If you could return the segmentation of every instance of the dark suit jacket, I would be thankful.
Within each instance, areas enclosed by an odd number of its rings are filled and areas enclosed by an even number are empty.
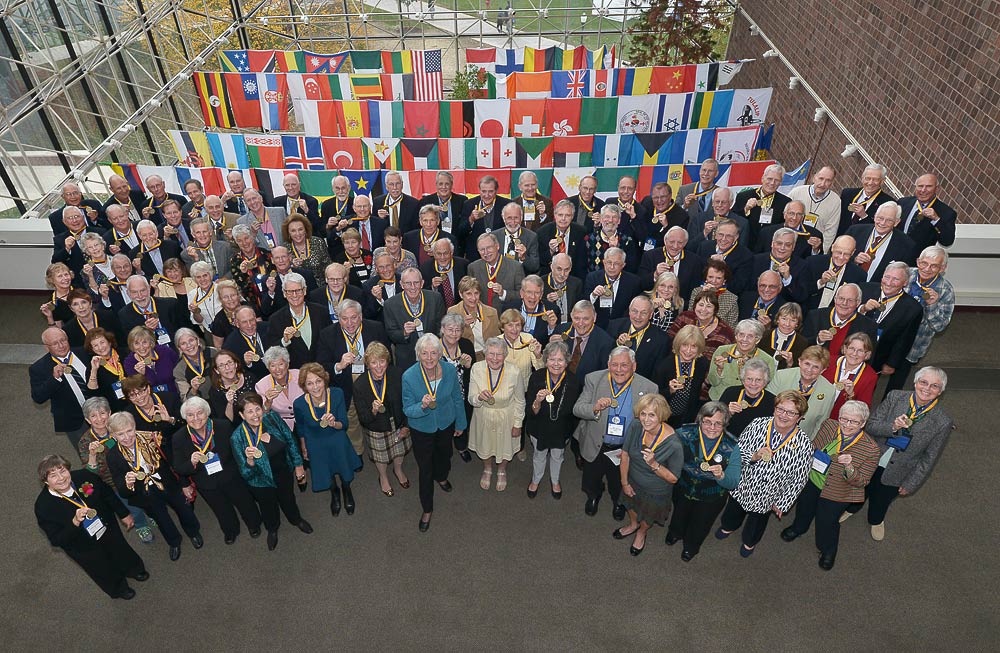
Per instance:
[[[749,199],[757,197],[757,188],[742,190],[736,197],[732,211],[745,216],[749,222],[750,230],[750,243],[742,243],[752,250],[755,249],[761,230],[768,225],[760,223],[761,207],[757,206],[750,211],[748,216],[744,210]],[[791,199],[777,190],[771,205],[773,212],[770,224],[783,224],[784,220],[783,213],[785,207]]]
[[[331,197],[320,204],[320,213],[321,221],[325,229],[326,224],[330,218],[336,216],[336,197]],[[353,205],[354,196],[352,193],[348,198],[346,207],[340,217],[341,219],[348,218],[355,215]]]
[[[458,245],[458,253],[471,262],[480,258],[477,246],[477,240],[479,236],[487,232],[487,227],[491,231],[496,231],[504,228],[504,223],[501,216],[503,207],[510,203],[509,199],[497,195],[491,212],[485,217],[481,218],[470,224],[469,219],[473,211],[478,208],[481,199],[479,195],[468,197],[463,206],[459,221],[454,226],[454,232]]]
[[[468,261],[463,258],[455,256],[452,260],[452,280],[453,301],[451,305],[446,305],[445,310],[457,303],[461,301],[457,289],[459,281],[468,274]],[[423,277],[426,289],[432,289],[432,279],[438,276],[435,267],[435,261],[431,259],[420,265],[420,271]],[[444,301],[444,293],[442,288],[439,284],[437,291]]]
[[[372,251],[384,245],[384,234],[387,224],[385,221],[373,215],[369,220],[369,224],[371,247]],[[331,255],[331,259],[336,260],[338,256],[344,252],[344,247],[341,238],[341,232],[332,229],[327,232],[327,244]],[[361,228],[356,222],[352,222],[351,227],[361,232]]]
[[[146,196],[142,191],[131,189],[129,195],[132,207],[134,207],[141,218],[141,208],[143,207],[146,200]],[[102,207],[105,213],[107,208],[111,205],[117,203],[117,201],[113,194],[103,202]],[[110,228],[110,224],[108,224],[106,228]]]
[[[588,373],[607,368],[609,354],[615,346],[614,339],[603,329],[595,324],[588,339],[587,345],[582,354],[576,372],[577,378],[582,382]],[[572,322],[564,322],[557,327],[555,333],[566,334],[572,327]],[[571,357],[574,343],[570,340],[564,339],[564,343],[569,347]]]
[[[426,262],[428,257],[433,258],[426,254],[421,237],[421,230],[419,226],[415,229],[404,232],[402,240],[402,248],[412,253],[417,257],[418,263]],[[441,229],[439,239],[444,238],[450,240],[454,248],[455,256],[457,256],[457,245],[453,235]]]
[[[857,222],[854,221],[854,214],[848,208],[861,191],[860,187],[842,189],[840,194],[841,200],[841,211],[840,222],[838,228],[838,235],[842,235],[846,233],[850,227],[859,224],[873,224],[874,216],[879,206],[888,201],[895,201],[896,198],[887,191],[883,189],[876,197],[866,208],[866,218]]]
[[[706,240],[713,240],[715,237],[706,239],[704,232],[704,226],[707,221],[715,219],[714,211],[711,211],[707,214],[703,214],[695,218],[693,214],[687,228],[689,239],[685,249],[692,252],[698,252],[702,243]],[[735,222],[739,229],[738,242],[747,248],[750,241],[749,228],[749,223],[745,217],[734,212],[730,211],[725,217]]]
[[[549,342],[548,324],[540,315],[535,318],[534,329],[524,331],[529,333],[544,346]],[[520,297],[515,295],[506,301],[499,310],[499,315],[510,308],[521,312],[523,303]],[[548,301],[543,298],[540,303],[541,305],[538,310],[550,310],[554,311],[557,317],[557,326],[562,317],[561,312],[557,305]]]
[[[759,295],[756,289],[742,292],[738,297],[739,315],[739,320],[748,319],[753,319],[757,316],[753,314]],[[783,293],[779,293],[765,313],[771,318],[773,324],[776,317],[777,312],[780,307],[785,304],[787,300],[783,295]]]
[[[308,293],[307,298],[308,302],[327,307],[329,315],[329,301],[326,294],[327,286],[323,285]],[[361,305],[363,311],[365,302],[364,298],[364,294],[361,288],[347,284],[345,288],[344,300],[349,299],[357,301]],[[338,301],[335,296],[333,301]],[[334,321],[332,315],[330,320]]]
[[[594,303],[597,314],[597,325],[606,330],[612,320],[625,316],[628,312],[628,307],[632,299],[641,292],[641,286],[637,276],[624,270],[620,276],[617,292],[611,308],[600,308],[600,301]],[[605,274],[603,270],[598,270],[588,274],[583,287],[583,298],[590,298],[591,294],[595,287],[605,284]]]
[[[306,193],[300,191],[300,198],[305,199],[307,206],[306,216],[309,220],[313,229],[313,234],[322,238],[325,233],[325,220],[321,220],[319,210],[319,203],[316,198]],[[288,198],[287,193],[279,196],[274,197],[268,206],[285,208]],[[292,212],[285,210],[290,216]],[[297,209],[300,214],[303,211]]]
[[[409,231],[419,228],[419,209],[421,205],[417,199],[404,193],[399,201],[397,207],[399,220],[398,227],[404,234]],[[384,194],[376,197],[372,200],[373,207],[372,214],[375,217],[379,217],[378,212],[384,207],[389,194]],[[384,218],[388,225],[391,221],[391,217]]]
[[[583,227],[588,234],[594,230],[594,222],[587,211],[580,202],[579,193],[568,198],[575,208],[574,223],[579,224]],[[593,206],[593,212],[597,214],[606,202],[595,195],[592,202]],[[627,220],[622,220],[621,227],[627,226]],[[584,381],[581,376],[581,383]]]
[[[401,293],[386,301],[383,307],[385,330],[389,338],[395,346],[394,355],[399,367],[403,369],[407,369],[416,362],[416,357],[414,347],[421,334],[416,331],[404,336],[403,323],[412,320],[403,305],[404,299]],[[441,320],[445,313],[443,298],[438,293],[427,290],[422,290],[425,305],[423,313],[420,318],[423,326],[422,332],[436,334],[440,332]]]
[[[60,262],[65,264],[75,273],[74,287],[86,287],[82,271],[86,260],[79,241],[68,252],[65,247],[66,240],[70,235],[69,231],[64,228],[53,237],[53,251],[50,262],[55,263]],[[99,235],[104,232],[95,227],[87,227],[84,233],[95,233]]]
[[[238,357],[245,366],[244,354],[251,349],[238,329],[234,329],[224,340],[222,349],[230,351]],[[247,374],[254,384],[269,374],[269,373],[262,359],[250,365],[247,370]],[[262,356],[268,345],[268,322],[257,322],[257,333],[261,341],[261,350],[257,353]]]
[[[585,228],[575,222],[570,224],[566,246],[566,252],[572,260],[572,266],[571,275],[583,280],[587,274],[587,251],[585,239],[587,232]],[[546,274],[550,271],[553,255],[550,249],[550,242],[555,238],[557,230],[556,224],[550,220],[537,229],[540,270],[539,274]]]
[[[160,209],[153,205],[157,204],[151,196],[145,196],[142,201],[142,203],[136,206],[142,218],[142,209],[148,207],[153,207],[154,211],[153,215],[149,219],[158,225],[162,224],[164,220]],[[187,196],[167,192],[167,198],[176,201],[181,208],[188,200]]]
[[[680,263],[678,280],[680,288],[681,297],[689,297],[693,289],[701,284],[703,280],[705,261],[700,255],[684,250],[684,257]],[[657,266],[665,261],[664,249],[662,246],[643,253],[638,274],[643,290],[651,290],[655,284]]]
[[[629,224],[629,229],[637,241],[640,251],[647,251],[650,246],[654,249],[662,246],[665,235],[668,229],[677,226],[686,229],[690,221],[688,213],[679,205],[675,204],[667,214],[667,222],[665,227],[658,222],[654,225],[651,221],[653,212],[640,216],[637,212],[637,219]]]
[[[935,199],[932,207],[939,217],[937,224],[932,224],[929,219],[911,220],[906,233],[914,243],[916,256],[927,247],[937,244],[948,247],[954,243],[957,216],[957,212],[951,207],[939,199]],[[910,196],[899,199],[899,204],[902,210],[900,228],[904,228],[907,220],[916,202],[916,197]]]
[[[525,227],[532,231],[536,232],[542,227],[553,222],[553,214],[554,205],[551,198],[545,196],[540,193],[536,192],[534,200],[535,203],[544,202],[545,210],[544,216],[536,212],[534,220],[529,222],[526,219],[523,223]],[[523,212],[525,203],[523,196],[520,195],[512,201],[521,207]]]
[[[566,298],[567,313],[571,311],[575,303],[583,297],[583,279],[571,275],[567,277],[565,294]],[[554,291],[552,287],[549,283],[549,274],[542,276],[545,284],[543,297],[546,297]],[[568,321],[571,316],[567,315],[562,318]]]
[[[886,267],[892,261],[904,261],[910,266],[914,266],[916,262],[917,251],[913,241],[900,230],[895,229],[888,243],[883,246],[885,250],[877,266],[873,266],[866,275],[866,279],[875,282],[880,281]],[[856,254],[864,251],[875,227],[873,223],[872,225],[855,225],[848,230],[848,234],[854,238],[857,244]]]
[[[831,258],[829,254],[809,257],[793,281],[792,295],[794,300],[801,305],[805,313],[817,308],[822,294],[822,289],[816,287],[824,272],[829,269]],[[866,278],[865,273],[857,264],[849,261],[846,265],[842,277],[842,283],[865,283]]]
[[[670,351],[656,362],[653,380],[658,384],[660,393],[669,401],[673,393],[670,391],[669,382],[677,376],[674,356]],[[689,399],[682,412],[671,417],[668,423],[675,427],[694,422],[696,415],[701,403],[698,391],[693,390],[689,394]],[[710,363],[709,359],[703,356],[699,356],[694,360],[691,372],[690,388],[702,388],[707,378]]]
[[[364,317],[367,318],[381,321],[383,316],[383,308],[371,293],[372,288],[378,283],[378,276],[375,272],[362,286],[362,293],[364,297],[364,302],[362,305],[364,309]],[[398,273],[394,285],[394,296],[402,293],[402,288],[399,282]],[[386,298],[386,296],[383,292],[383,305]]]
[[[211,451],[219,456],[223,471],[211,475],[206,473],[204,464],[199,463],[196,467],[191,465],[191,456],[195,451],[195,445],[185,425],[175,431],[171,438],[173,453],[174,469],[180,475],[188,477],[195,482],[198,488],[213,490],[219,489],[232,483],[243,484],[244,482],[233,457],[231,439],[233,425],[224,418],[212,419],[213,433]]]
[[[453,193],[449,204],[451,215],[446,217],[451,217],[453,236],[455,231],[457,223],[461,217],[462,211],[466,202],[468,201],[469,197],[465,195],[457,193]],[[431,205],[440,206],[438,197],[435,192],[422,196],[418,202],[418,216],[419,214],[419,209],[426,205]],[[442,221],[444,224],[446,216],[442,215]]]
[[[880,372],[883,364],[895,368],[900,367],[911,348],[923,317],[923,309],[920,303],[905,292],[895,301],[892,308],[882,321],[878,323],[878,318],[881,312],[877,309],[867,313],[868,317],[876,323],[878,341],[870,362],[875,372]],[[881,285],[877,282],[861,284],[863,296],[863,303],[871,299],[879,300],[881,296]]]
[[[54,379],[52,373],[56,364],[47,353],[29,367],[29,375],[32,400],[39,405],[49,401],[55,431],[64,432],[76,430],[84,425],[84,421],[81,406],[67,381]],[[85,399],[96,394],[86,387],[86,371],[83,372],[83,383],[77,382]],[[70,349],[77,360],[88,361],[90,357],[82,349]],[[85,361],[84,368],[88,367]]]
[[[289,367],[293,369],[300,368],[303,364],[316,360],[316,351],[322,330],[331,324],[329,316],[325,305],[307,304],[312,333],[311,344],[307,347],[302,337],[293,338],[287,348],[290,358]],[[265,341],[269,347],[274,346],[282,346],[282,336],[285,328],[292,326],[290,307],[286,305],[271,316],[268,323],[268,329]]]
[[[521,263],[501,255],[496,280],[507,294],[508,298],[512,295],[516,296],[519,291],[521,283],[525,275]],[[487,300],[489,296],[488,265],[483,259],[470,262],[468,274],[478,279],[481,287],[481,300],[484,304],[488,304],[497,309],[501,307],[503,300],[495,293],[491,304]]]
[[[337,323],[324,328],[319,337],[319,341],[316,353],[316,361],[324,367],[331,377],[331,385],[338,387],[344,392],[345,402],[348,406],[352,400],[353,386],[353,379],[351,369],[347,367],[338,374],[335,369],[335,365],[339,362],[348,349],[341,325]],[[366,349],[372,342],[379,342],[386,346],[392,353],[392,345],[381,322],[366,319],[362,321],[362,344]]]
[[[84,198],[81,203],[80,207],[83,212],[88,227],[93,227],[99,231],[107,230],[110,226],[105,217],[104,206],[98,200],[94,199]],[[66,230],[65,224],[63,222],[63,209],[68,205],[64,205],[50,213],[49,220],[53,234],[57,234]],[[91,221],[86,215],[86,208],[94,209],[98,213],[96,221]]]
[[[180,258],[180,245],[174,240],[163,240],[159,248],[162,261],[163,263],[172,258]],[[148,279],[152,279],[154,275],[159,274],[149,252],[141,254],[141,273]],[[142,249],[141,247],[135,252],[137,256]]]
[[[748,288],[755,286],[756,280],[752,273],[753,263],[753,255],[750,250],[742,245],[738,245],[726,258],[726,262],[732,273],[727,287],[733,292],[737,294]],[[716,242],[706,240],[700,245],[698,253],[706,263],[716,251]]]
[[[757,281],[760,275],[771,268],[770,252],[762,253],[754,255],[753,262],[750,272],[750,283],[742,290],[745,291],[756,288]],[[796,278],[804,265],[804,260],[796,258],[794,255],[790,258],[789,264],[791,279],[788,286],[784,286],[781,294],[790,299],[792,296],[792,288],[795,284]]]
[[[809,232],[809,236],[798,235],[792,255],[793,259],[805,259],[813,254],[812,249],[808,242],[809,237],[818,237],[822,240],[824,234],[817,229],[808,225],[803,224],[802,228]],[[755,253],[766,253],[770,251],[774,233],[786,225],[782,224],[780,225],[772,225],[762,229],[759,236]],[[822,244],[820,249],[822,252]]]
[[[262,293],[261,302],[261,312],[263,317],[267,318],[288,304],[283,293],[282,277],[279,275],[275,277],[276,282],[274,295],[273,299],[268,292],[266,286]],[[306,282],[307,294],[317,289],[318,285],[314,275],[311,270],[306,268],[292,267],[291,270],[303,276]]]
[[[651,323],[638,346],[631,347],[636,353],[637,373],[649,379],[654,378],[654,371],[658,362],[670,353],[672,340],[666,333]],[[627,334],[632,326],[628,316],[611,321],[608,332],[614,342],[617,343],[617,339],[622,333]]]
[[[172,340],[175,332],[182,327],[191,327],[190,316],[186,303],[173,298],[153,298],[160,325],[170,334]],[[141,326],[145,324],[145,317],[135,309],[134,305],[130,303],[119,310],[118,316],[122,331],[127,335],[135,326]]]
[[[116,243],[115,229],[112,227],[103,233],[102,236],[106,243],[109,256],[113,255],[111,252],[110,247]],[[131,258],[133,258],[132,254],[139,246],[141,244],[136,233],[136,239],[137,245],[133,247],[123,240],[119,244],[122,253],[127,255]]]
[[[816,310],[809,313],[804,321],[801,333],[808,343],[815,344],[818,332],[827,329],[831,326],[830,321],[830,310]],[[860,332],[868,334],[874,344],[877,339],[877,329],[874,321],[863,315],[859,314],[849,325],[847,333],[844,337]],[[831,358],[835,361],[840,352],[831,351]],[[824,345],[829,349],[829,342]]]

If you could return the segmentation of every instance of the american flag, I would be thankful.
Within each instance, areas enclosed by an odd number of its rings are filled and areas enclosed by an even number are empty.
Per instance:
[[[425,101],[443,100],[443,75],[441,50],[412,50],[412,63],[414,78],[414,99]]]

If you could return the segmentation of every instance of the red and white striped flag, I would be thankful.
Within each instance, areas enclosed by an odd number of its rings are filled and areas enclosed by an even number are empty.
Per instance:
[[[414,77],[414,99],[425,101],[443,100],[443,74],[441,49],[435,50],[412,50],[412,65]]]

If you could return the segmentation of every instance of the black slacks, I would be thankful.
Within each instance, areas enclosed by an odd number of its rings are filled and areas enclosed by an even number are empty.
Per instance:
[[[214,489],[200,488],[199,492],[216,517],[225,537],[236,537],[240,532],[240,528],[237,510],[250,531],[259,531],[262,521],[261,514],[246,484],[241,477],[236,477]]]
[[[868,524],[875,525],[882,523],[891,504],[899,495],[899,487],[882,484],[883,467],[878,467],[865,489],[866,500],[869,504],[868,515]],[[863,508],[863,503],[850,504],[847,510],[853,514],[858,512]]]
[[[419,495],[422,509],[424,513],[433,512],[434,483],[446,481],[450,472],[451,460],[453,453],[454,423],[446,428],[432,433],[423,432],[411,429],[411,437],[413,445],[413,451],[418,467],[418,477]]]
[[[683,547],[693,555],[698,553],[716,520],[726,503],[726,495],[722,494],[716,497],[703,500],[693,500],[686,497],[679,490],[673,493],[674,512],[668,528],[669,535],[675,538],[683,540]]]
[[[200,534],[200,523],[191,506],[186,500],[179,487],[168,485],[162,491],[151,485],[147,491],[147,505],[142,506],[149,517],[153,518],[156,522],[162,535],[169,546],[179,546],[182,540],[181,535],[169,513],[168,506],[175,512],[180,522],[181,527],[190,538]]]
[[[852,504],[844,502],[835,502],[821,497],[821,490],[811,482],[807,483],[797,501],[795,516],[791,529],[799,534],[807,533],[814,519],[816,527],[815,540],[817,548],[825,555],[835,555],[838,548],[840,528],[839,518]]]
[[[251,494],[258,504],[265,528],[269,533],[277,531],[280,524],[279,507],[290,524],[297,525],[301,520],[301,514],[297,505],[294,490],[294,480],[292,471],[284,461],[284,452],[278,458],[270,458],[271,469],[275,487],[250,487]]]
[[[582,489],[590,499],[599,499],[602,495],[606,480],[608,493],[615,505],[620,504],[621,484],[620,468],[613,463],[604,453],[621,447],[603,445],[593,462],[585,461],[582,476]]]
[[[722,514],[720,527],[726,531],[735,531],[743,525],[741,537],[743,543],[748,549],[756,546],[762,538],[772,512],[760,513],[746,511],[734,498],[730,497]]]
[[[85,551],[67,552],[70,556],[106,594],[113,598],[120,596],[127,588],[127,577],[134,577],[145,570],[144,563],[137,553],[133,550],[124,537],[117,523],[109,524],[107,520],[102,519],[107,529],[95,547]]]

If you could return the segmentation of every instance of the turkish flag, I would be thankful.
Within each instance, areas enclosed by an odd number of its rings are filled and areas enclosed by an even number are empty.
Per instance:
[[[328,169],[338,170],[342,169],[357,170],[362,169],[364,160],[361,140],[356,138],[323,137],[322,141],[325,166]]]

